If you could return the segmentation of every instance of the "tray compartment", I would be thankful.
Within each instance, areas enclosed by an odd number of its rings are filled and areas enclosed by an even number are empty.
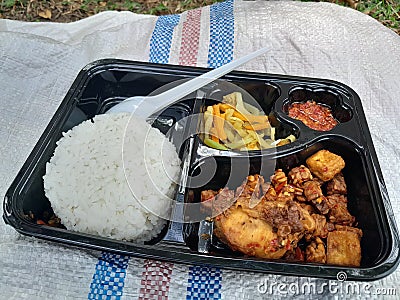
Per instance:
[[[195,113],[199,113],[198,128],[198,135],[203,151],[208,152],[212,155],[217,155],[217,153],[228,156],[237,155],[247,155],[248,151],[233,150],[225,151],[219,151],[204,144],[204,135],[202,131],[204,127],[203,114],[206,111],[207,107],[222,102],[224,96],[234,92],[239,92],[242,94],[243,102],[247,103],[255,107],[265,114],[268,117],[271,124],[275,129],[275,139],[284,138],[292,134],[297,138],[299,135],[298,127],[284,119],[280,119],[275,113],[273,107],[281,95],[281,89],[276,85],[264,81],[246,82],[233,80],[229,83],[225,83],[222,81],[218,81],[213,88],[212,84],[205,88],[205,94],[201,103]],[[261,152],[258,150],[249,151],[256,155]],[[265,149],[262,151],[276,151],[275,147],[270,149]]]
[[[35,224],[36,219],[46,220],[54,214],[51,205],[44,192],[43,179],[46,169],[46,164],[53,155],[57,141],[62,137],[62,133],[67,131],[80,123],[106,111],[109,107],[136,93],[143,95],[148,94],[150,89],[161,87],[169,76],[165,76],[160,79],[153,74],[132,73],[128,71],[106,70],[89,74],[84,78],[81,90],[76,90],[76,102],[72,102],[67,109],[69,113],[52,124],[52,132],[39,142],[44,151],[35,153],[39,156],[30,175],[26,174],[25,181],[15,201],[13,210],[17,216],[35,229],[39,233],[44,226]],[[157,128],[163,133],[174,143],[182,158],[185,147],[177,137],[183,135],[186,127],[185,118],[191,114],[195,99],[188,99],[167,108],[155,119],[151,121],[153,127]],[[168,223],[161,233],[155,238],[147,243],[151,244],[159,243],[167,232],[169,225]],[[44,225],[49,230],[58,229],[70,233],[65,227],[55,228]],[[34,220],[30,217],[31,213],[35,216]],[[179,126],[175,126],[179,120]]]
[[[339,93],[329,88],[313,88],[305,86],[300,86],[292,89],[289,93],[288,99],[284,102],[283,106],[283,110],[287,115],[291,104],[300,102],[305,102],[311,100],[326,107],[330,109],[334,118],[340,123],[345,123],[351,120],[353,114],[351,109],[343,103],[343,96]]]
[[[356,145],[345,139],[338,137],[323,138],[304,150],[276,159],[276,167],[287,171],[294,167],[305,163],[306,158],[320,150],[325,149],[342,156],[346,163],[343,173],[348,187],[348,208],[350,213],[355,216],[359,226],[363,231],[364,235],[361,241],[362,253],[361,269],[373,267],[389,255],[392,242],[390,236],[387,220],[379,212],[378,207],[382,205],[382,199],[370,189],[372,178],[367,175],[368,171],[367,159],[361,150]],[[209,189],[216,190],[226,187],[236,189],[248,175],[262,174],[267,182],[271,174],[271,169],[275,165],[275,161],[261,157],[244,158],[240,157],[227,158],[223,157],[207,158],[203,160],[216,159],[217,169],[213,177],[206,185],[194,188],[188,188],[185,199],[188,202],[200,202],[200,191]],[[201,236],[198,231],[201,224],[184,224],[184,239],[193,251],[197,251],[198,243]],[[211,237],[211,242],[208,250],[210,254],[223,254],[232,257],[245,257],[223,246],[215,237]],[[197,175],[200,163],[193,167],[191,174]],[[261,166],[268,163],[268,167]],[[195,182],[192,186],[198,186]]]

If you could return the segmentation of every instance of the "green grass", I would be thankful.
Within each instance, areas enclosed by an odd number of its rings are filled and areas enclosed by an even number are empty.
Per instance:
[[[318,0],[324,2],[329,2],[344,6],[351,7],[359,11],[372,17],[380,22],[384,25],[390,28],[396,32],[400,35],[400,0]],[[315,0],[299,0],[305,2],[315,2]]]
[[[133,11],[137,10],[141,8],[141,5],[139,3],[130,1],[128,0],[126,0],[124,3],[124,7],[129,11]]]
[[[133,1],[129,0],[28,0],[0,0],[0,18],[4,18],[27,21],[46,21],[38,16],[37,13],[46,9],[50,9],[53,12],[51,21],[56,22],[71,22],[107,10],[131,11],[136,13],[145,14],[160,15],[180,13],[187,10],[223,1],[224,0],[185,0],[181,1],[173,0],[156,1],[138,0]],[[322,1],[334,3],[345,6],[349,6],[371,16],[396,32],[400,35],[400,0],[298,0],[307,2],[316,1]]]
[[[363,1],[357,6],[357,10],[369,15],[382,23],[390,28],[399,30],[400,24],[400,1],[398,0],[387,1],[383,0],[370,0],[368,1]]]
[[[163,12],[168,11],[168,7],[163,4],[164,3],[160,3],[150,9],[148,13],[152,15],[157,15]]]
[[[4,0],[6,1],[2,2],[2,6],[3,4],[5,8],[12,8],[17,2],[17,0]]]

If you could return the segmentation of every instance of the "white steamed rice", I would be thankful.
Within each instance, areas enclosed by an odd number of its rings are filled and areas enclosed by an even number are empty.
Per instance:
[[[174,147],[159,130],[153,128],[143,120],[131,119],[129,114],[108,114],[97,116],[76,126],[67,132],[58,142],[53,156],[47,164],[44,179],[45,193],[49,200],[55,213],[69,230],[98,235],[104,237],[140,242],[147,241],[159,234],[166,222],[162,217],[168,216],[175,187],[180,171],[180,161]],[[122,153],[124,148],[124,160]]]

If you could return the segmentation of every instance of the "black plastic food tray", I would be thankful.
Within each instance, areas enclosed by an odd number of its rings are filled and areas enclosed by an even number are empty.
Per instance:
[[[4,220],[19,232],[28,235],[69,244],[135,256],[179,262],[211,265],[234,269],[289,275],[308,276],[336,279],[338,272],[345,271],[349,280],[376,280],[393,272],[399,263],[399,238],[390,203],[359,97],[350,87],[334,81],[259,73],[233,72],[222,78],[239,86],[251,94],[270,117],[276,127],[278,138],[292,133],[298,138],[294,143],[271,150],[238,153],[234,151],[221,151],[207,147],[197,135],[191,136],[179,151],[181,159],[188,164],[181,176],[188,176],[207,164],[207,160],[215,160],[217,168],[214,178],[210,182],[199,188],[180,188],[175,200],[199,202],[201,189],[217,189],[224,186],[226,170],[249,161],[256,168],[261,159],[272,159],[277,161],[277,167],[287,170],[304,162],[306,158],[321,149],[327,149],[343,157],[347,164],[343,171],[347,182],[350,213],[355,216],[364,234],[361,242],[362,254],[361,267],[355,268],[306,263],[298,263],[279,260],[266,260],[248,257],[217,247],[213,247],[212,242],[201,240],[202,233],[208,225],[204,222],[192,223],[170,222],[160,237],[149,244],[142,245],[69,231],[65,229],[36,224],[29,216],[30,211],[39,218],[44,214],[51,212],[51,206],[44,194],[42,178],[45,172],[45,165],[53,154],[57,141],[63,132],[85,120],[89,119],[128,97],[136,95],[147,95],[165,84],[181,79],[186,79],[204,73],[207,69],[166,65],[161,65],[110,59],[97,61],[87,66],[80,72],[65,98],[6,194],[4,204]],[[309,99],[330,106],[339,124],[330,131],[324,132],[311,130],[301,122],[287,116],[288,105],[292,102],[304,101]],[[152,124],[164,133],[169,132],[175,122],[187,116],[201,112],[205,105],[213,104],[215,100],[209,98],[197,99],[192,95],[165,110]],[[169,137],[173,142],[175,134],[183,134],[177,128]],[[238,176],[238,185],[245,178]],[[174,214],[184,214],[181,210]]]

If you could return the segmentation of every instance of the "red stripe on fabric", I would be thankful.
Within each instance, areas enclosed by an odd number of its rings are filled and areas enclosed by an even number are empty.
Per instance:
[[[172,272],[173,267],[172,263],[163,262],[151,260],[145,260],[144,265],[145,270],[143,271],[141,279],[141,284],[139,298],[141,300],[158,299],[163,300],[167,300]]]
[[[201,8],[197,9],[188,11],[186,18],[183,24],[182,33],[181,44],[179,56],[179,65],[196,66],[198,53],[200,33],[201,17]]]

